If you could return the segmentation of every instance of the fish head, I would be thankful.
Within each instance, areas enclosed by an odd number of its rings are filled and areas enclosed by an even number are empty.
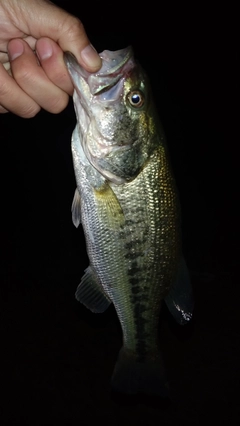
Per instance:
[[[69,52],[64,53],[64,59],[74,86],[73,100],[77,118],[77,125],[80,142],[88,160],[106,179],[116,184],[120,184],[131,181],[141,170],[151,154],[157,142],[154,116],[152,106],[149,83],[145,73],[139,64],[135,61],[131,46],[114,52],[106,50],[99,54],[102,60],[102,68],[96,73],[89,73],[80,66],[73,55]]]

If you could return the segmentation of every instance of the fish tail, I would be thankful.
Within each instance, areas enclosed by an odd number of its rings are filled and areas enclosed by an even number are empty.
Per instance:
[[[140,358],[135,354],[128,351],[123,347],[120,351],[118,357],[112,377],[112,391],[130,395],[141,393],[148,395],[161,396],[159,397],[169,397],[168,386],[166,379],[164,366],[160,355],[153,358],[148,357]]]

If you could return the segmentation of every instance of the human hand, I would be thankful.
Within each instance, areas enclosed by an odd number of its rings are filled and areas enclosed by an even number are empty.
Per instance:
[[[70,51],[74,54],[81,65],[87,70],[91,72],[97,71],[101,65],[101,59],[91,45],[81,22],[75,17],[46,0],[0,0],[0,113],[11,112],[26,118],[35,116],[41,108],[53,113],[58,113],[66,107],[69,97],[73,91],[73,87],[63,60],[63,51]]]

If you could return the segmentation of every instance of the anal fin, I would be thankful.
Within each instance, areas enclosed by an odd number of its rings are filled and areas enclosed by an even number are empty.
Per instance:
[[[75,295],[76,299],[83,304],[94,313],[102,313],[108,308],[111,303],[110,299],[108,298],[99,282],[98,278],[90,265],[85,271],[85,273],[80,283],[77,288]]]
[[[182,258],[179,267],[178,275],[176,280],[173,284],[168,294],[164,300],[169,310],[175,319],[179,324],[183,325],[187,323],[191,320],[192,316],[193,309],[194,303],[191,283],[189,274],[187,266],[183,257]]]

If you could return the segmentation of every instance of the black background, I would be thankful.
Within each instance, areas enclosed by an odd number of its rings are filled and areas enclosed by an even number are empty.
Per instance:
[[[182,328],[175,324],[164,308],[161,314],[159,335],[171,389],[172,402],[166,405],[144,398],[135,401],[117,400],[110,393],[110,379],[121,344],[121,332],[115,312],[111,306],[105,314],[95,315],[76,302],[74,296],[75,290],[88,263],[82,230],[72,226],[70,209],[75,187],[70,148],[70,137],[76,121],[72,103],[58,116],[42,111],[33,119],[25,120],[10,114],[0,115],[1,163],[1,240],[2,252],[1,285],[1,425],[90,425],[100,422],[111,425],[199,424],[214,423],[233,425],[238,424],[239,404],[239,215],[238,141],[239,105],[239,36],[235,10],[194,3],[193,7],[171,4],[126,2],[116,3],[96,2],[85,5],[71,1],[55,2],[80,17],[93,44],[99,52],[105,49],[115,50],[132,44],[136,55],[150,77],[156,104],[165,130],[181,200],[183,219],[183,243],[185,256],[191,272],[195,299],[195,309],[192,324]]]

